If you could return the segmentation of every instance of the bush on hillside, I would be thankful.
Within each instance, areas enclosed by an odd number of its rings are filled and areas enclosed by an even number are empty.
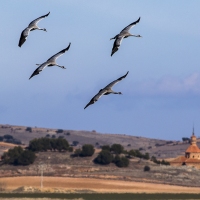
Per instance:
[[[9,139],[13,139],[13,137],[14,136],[10,135],[7,134],[2,137],[7,140]]]
[[[100,148],[103,150],[111,151],[109,150],[111,149],[109,145],[104,145]]]
[[[111,163],[113,159],[112,154],[111,155],[110,151],[104,150],[103,149],[95,159],[94,162],[100,164],[106,165]]]
[[[64,139],[60,138],[55,139],[49,138],[37,138],[35,139],[34,139],[29,142],[29,146],[28,149],[32,151],[38,151],[36,152],[43,151],[47,151],[49,150],[54,151],[58,150],[59,151],[67,151],[69,147],[68,141]]]
[[[73,157],[79,157],[81,153],[81,149],[76,149],[72,155],[70,156]]]
[[[145,173],[146,171],[150,171],[150,167],[146,165],[144,168]]]
[[[25,131],[32,132],[32,128],[31,127],[27,127]]]
[[[128,167],[129,163],[129,159],[124,156],[121,156],[121,157],[118,155],[116,155],[113,162],[117,165],[115,166],[122,167]]]
[[[62,129],[59,129],[55,132],[58,133],[56,134],[63,133],[63,130]]]
[[[111,151],[116,154],[121,154],[123,152],[124,148],[121,144],[113,144],[111,147]]]
[[[157,164],[167,165],[171,165],[170,164],[168,161],[162,160],[163,161],[157,160],[155,156],[152,156],[151,158],[151,162],[152,161]]]
[[[89,144],[86,144],[82,146],[82,150],[80,156],[84,157],[91,156],[94,154],[95,150],[93,145]]]
[[[28,150],[22,150],[24,149],[20,146],[16,146],[18,147],[14,147],[13,149],[9,149],[8,152],[5,152],[2,157],[2,159],[5,164],[18,165],[28,165],[33,163],[36,157],[34,153]]]
[[[148,160],[150,159],[149,154],[149,153],[142,154],[139,150],[133,150],[133,149],[128,152],[129,157],[134,156],[135,157],[142,158]]]

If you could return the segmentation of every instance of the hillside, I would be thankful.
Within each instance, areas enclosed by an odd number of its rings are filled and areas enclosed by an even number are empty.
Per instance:
[[[45,137],[58,137],[62,136],[68,140],[71,145],[75,140],[79,144],[74,148],[78,148],[84,144],[94,144],[96,151],[92,157],[71,157],[71,152],[40,152],[36,154],[37,158],[33,164],[26,166],[20,166],[4,165],[0,166],[0,176],[3,177],[28,176],[36,176],[40,175],[41,164],[43,162],[44,176],[59,177],[87,178],[94,178],[110,180],[118,180],[155,183],[161,183],[173,185],[192,186],[200,186],[200,175],[199,170],[192,167],[182,166],[181,167],[165,166],[156,164],[149,160],[145,160],[137,158],[130,159],[130,165],[126,168],[119,168],[113,163],[106,165],[95,164],[93,161],[100,151],[100,146],[106,144],[121,143],[127,150],[134,149],[139,149],[144,153],[149,152],[150,156],[154,155],[158,158],[171,158],[183,154],[186,149],[188,144],[182,142],[153,139],[134,136],[114,134],[103,134],[92,131],[83,131],[50,129],[42,128],[5,125],[0,125],[0,136],[10,135],[14,138],[21,141],[24,145],[28,145],[29,141],[34,138]],[[13,144],[9,144],[4,142],[0,142],[1,153],[7,149],[14,146]],[[152,169],[148,172],[144,172],[144,166],[148,165]]]
[[[186,143],[175,141],[171,141],[155,139],[141,137],[137,136],[133,136],[122,134],[105,134],[99,133],[93,130],[93,131],[62,130],[62,133],[57,133],[58,129],[53,129],[33,127],[27,127],[32,129],[30,133],[27,129],[28,128],[24,126],[4,125],[0,125],[0,136],[8,135],[12,135],[16,140],[20,140],[23,144],[28,145],[30,140],[41,137],[64,137],[71,145],[74,140],[78,142],[77,148],[85,144],[91,144],[98,148],[103,145],[111,145],[114,143],[118,143],[124,146],[124,148],[128,150],[133,149],[140,149],[142,153],[148,152],[151,156],[153,155],[159,158],[174,158],[180,155],[183,155],[186,149],[189,145]],[[6,148],[0,145],[0,156],[5,149]]]

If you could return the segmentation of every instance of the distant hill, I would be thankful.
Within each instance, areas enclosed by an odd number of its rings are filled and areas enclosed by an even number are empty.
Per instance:
[[[111,145],[114,143],[118,143],[124,146],[124,148],[128,150],[133,149],[138,149],[142,152],[149,152],[150,156],[154,155],[158,158],[173,158],[178,156],[183,155],[189,144],[178,141],[174,141],[155,139],[147,138],[143,137],[133,136],[122,134],[105,134],[99,133],[95,131],[84,131],[55,129],[32,127],[19,126],[0,124],[0,136],[9,135],[13,136],[15,139],[20,140],[22,144],[27,145],[29,144],[29,141],[35,138],[46,137],[57,137],[55,138],[61,137],[65,138],[71,145],[75,144],[78,148],[84,144],[90,144],[94,145],[97,149],[104,145]],[[0,143],[0,156],[5,148],[2,149]]]

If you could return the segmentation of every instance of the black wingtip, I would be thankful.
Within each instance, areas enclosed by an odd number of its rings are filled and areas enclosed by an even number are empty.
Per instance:
[[[128,75],[129,71],[127,71],[127,74],[126,72],[125,77]]]
[[[66,49],[67,50],[70,48],[71,44],[71,41]]]

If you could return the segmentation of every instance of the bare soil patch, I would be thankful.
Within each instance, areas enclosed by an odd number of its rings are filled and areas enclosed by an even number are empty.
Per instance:
[[[51,192],[59,188],[63,192],[84,191],[88,191],[87,190],[100,193],[186,193],[184,192],[191,193],[200,193],[199,188],[195,187],[190,187],[176,186],[163,184],[147,183],[127,181],[113,180],[105,180],[88,178],[84,178],[52,177],[44,177],[43,186],[42,191],[47,191]],[[0,181],[5,183],[7,186],[7,190],[11,191],[15,190],[20,187],[25,186],[29,187],[40,188],[40,177],[34,176],[26,177],[12,177],[0,178]]]

